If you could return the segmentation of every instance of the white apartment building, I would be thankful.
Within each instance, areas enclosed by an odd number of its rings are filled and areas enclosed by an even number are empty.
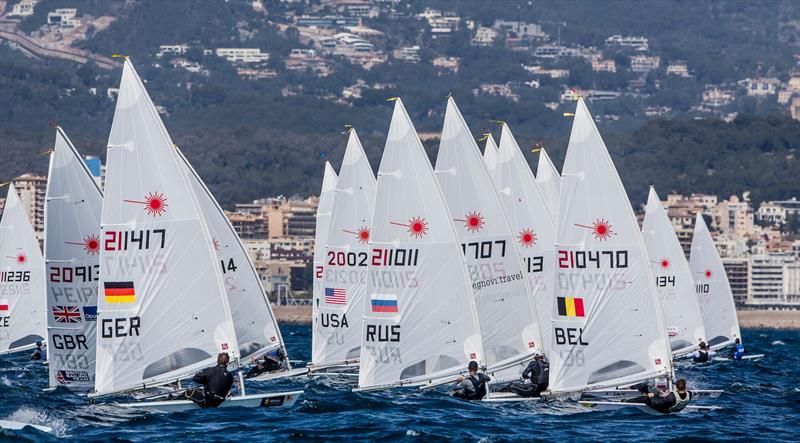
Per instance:
[[[34,9],[39,0],[23,0],[18,3],[12,6],[12,11],[5,16],[9,17],[14,16],[23,17],[30,16],[34,14]]]
[[[494,43],[498,36],[498,32],[492,28],[480,26],[476,30],[475,34],[471,40],[471,44],[475,46],[490,46]]]
[[[758,304],[769,304],[800,303],[800,263],[789,253],[770,253],[772,254],[755,255],[751,257],[750,296],[749,303]]]
[[[264,53],[258,48],[216,48],[216,54],[218,57],[222,57],[233,63],[261,63],[269,60],[269,53]]]
[[[21,201],[27,212],[28,217],[39,239],[43,240],[44,222],[44,206],[47,181],[47,177],[26,173],[12,180],[13,184],[19,195]]]
[[[80,26],[80,20],[76,19],[77,12],[77,8],[60,8],[48,13],[47,20],[48,25],[52,25],[60,27],[62,29],[74,29]]]
[[[421,59],[419,54],[420,50],[420,46],[413,46],[403,47],[395,51],[395,58],[405,61],[413,63],[417,63],[421,61]]]
[[[660,65],[660,57],[656,56],[647,56],[642,54],[638,54],[630,57],[630,67],[633,72],[647,72],[658,69]]]
[[[548,35],[542,31],[541,25],[518,21],[511,21],[496,19],[492,28],[499,30],[504,30],[509,34],[513,34],[513,36],[521,38],[543,38]]]
[[[724,200],[717,205],[714,212],[716,227],[722,234],[733,238],[749,236],[754,233],[754,214],[748,198],[748,192],[745,192],[741,200],[738,196],[731,196],[728,200]]]
[[[177,44],[173,45],[160,45],[159,50],[156,55],[159,58],[165,55],[183,55],[187,53],[189,46],[185,44]]]
[[[776,94],[777,88],[782,83],[776,78],[763,78],[749,79],[750,78],[739,81],[739,85],[744,86],[748,96],[756,96],[756,97]]]
[[[707,86],[703,93],[702,101],[704,105],[712,107],[720,107],[729,105],[734,100],[734,92],[729,90],[724,90],[717,87],[709,87]]]
[[[599,57],[596,57],[591,60],[592,71],[597,72],[605,72],[616,73],[616,62],[612,59],[603,59]]]
[[[630,47],[641,50],[647,50],[649,46],[648,45],[648,39],[644,37],[636,36],[630,36],[612,35],[605,40],[606,45],[617,45],[621,46]]]
[[[688,66],[687,62],[682,60],[676,60],[670,62],[667,67],[667,75],[676,75],[682,77],[690,77]]]
[[[449,71],[457,72],[459,68],[460,63],[460,59],[455,57],[437,57],[432,60],[433,66],[442,69],[451,70]]]

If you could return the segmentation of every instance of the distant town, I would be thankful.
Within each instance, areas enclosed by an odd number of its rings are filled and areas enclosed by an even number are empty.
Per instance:
[[[796,198],[780,201],[751,202],[746,192],[743,196],[731,196],[722,200],[717,195],[697,194],[687,195],[669,194],[663,203],[688,259],[696,214],[701,213],[710,221],[710,227],[723,260],[738,309],[800,310],[800,240],[794,234],[800,226],[800,201]],[[235,205],[234,211],[224,211],[240,237],[273,301],[279,304],[301,304],[309,299],[318,197],[312,196],[307,198],[275,196]],[[13,180],[39,238],[43,241],[44,221],[44,205],[47,177],[25,174]],[[103,186],[105,169],[98,157],[86,156],[85,162],[99,185]],[[641,222],[645,211],[643,207],[637,211]],[[0,199],[1,213],[4,199]]]
[[[423,23],[431,39],[443,38],[466,29],[470,36],[469,44],[478,47],[499,47],[527,56],[528,62],[520,64],[526,76],[501,83],[483,83],[470,91],[475,95],[494,95],[518,102],[522,90],[539,88],[544,84],[559,88],[561,93],[557,100],[546,102],[547,107],[555,109],[579,95],[592,102],[646,97],[670,78],[692,78],[694,68],[684,60],[665,59],[654,49],[649,38],[637,35],[608,35],[600,48],[561,43],[562,22],[546,23],[557,35],[543,31],[544,24],[496,19],[490,27],[459,16],[451,11],[428,8],[421,12],[408,12],[399,1],[333,0],[310,4],[300,13],[269,14],[261,0],[250,2],[253,14],[268,16],[270,25],[284,35],[292,34],[305,46],[291,49],[287,57],[281,56],[285,74],[301,72],[323,77],[331,75],[340,61],[363,67],[367,71],[392,59],[407,63],[429,63],[441,73],[458,72],[462,58],[435,53],[424,56],[420,45],[400,45],[386,30],[368,26],[365,22],[380,19],[384,22],[413,19]],[[108,70],[118,64],[112,58],[81,49],[76,44],[105,29],[117,19],[112,16],[94,17],[81,12],[80,8],[59,8],[47,12],[47,24],[27,34],[19,28],[20,21],[34,14],[40,0],[22,0],[6,8],[7,1],[0,1],[0,38],[26,54],[67,59],[83,63],[91,61]],[[800,120],[800,56],[795,54],[794,69],[788,75],[765,68],[761,75],[726,83],[704,85],[690,111],[697,118],[712,117],[732,121],[738,113],[730,106],[746,97],[774,100],[776,106],[788,111],[792,118]],[[153,54],[153,68],[184,70],[197,75],[199,79],[186,84],[187,88],[214,74],[204,63],[214,57],[225,60],[233,66],[239,78],[251,80],[273,79],[282,74],[270,65],[271,54],[263,48],[245,47],[197,47],[181,41],[164,41]],[[308,95],[344,105],[362,98],[365,91],[392,88],[392,83],[369,81],[359,78],[338,90],[305,90],[301,83],[283,86],[283,96]],[[571,67],[582,59],[594,74],[612,76],[614,88],[602,89],[580,88],[571,83]],[[675,115],[670,106],[642,106],[637,112],[644,117]],[[101,91],[88,86],[91,95],[105,94],[112,100],[117,92],[115,87]],[[246,41],[251,31],[244,26],[237,28],[240,41]],[[598,114],[596,119],[615,120],[621,118],[614,114]],[[159,106],[159,112],[168,116],[169,109]]]

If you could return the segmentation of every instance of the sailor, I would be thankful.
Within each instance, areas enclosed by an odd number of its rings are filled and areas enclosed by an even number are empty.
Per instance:
[[[700,349],[695,351],[690,355],[695,363],[702,363],[710,361],[716,354],[716,351],[709,350],[705,342],[701,341],[699,345]]]
[[[197,383],[203,385],[203,390],[195,389],[189,389],[183,394],[189,399],[195,402],[202,408],[210,408],[217,407],[224,402],[234,381],[233,375],[229,372],[227,368],[230,358],[227,352],[218,354],[217,365],[204,369],[195,375],[192,380]]]
[[[539,397],[541,393],[547,389],[549,385],[549,364],[545,359],[541,351],[535,350],[533,353],[534,359],[527,366],[522,374],[522,383],[512,383],[506,390],[517,394],[523,397]]]
[[[259,363],[248,372],[245,378],[252,378],[262,374],[284,370],[286,367],[286,360],[287,356],[282,348],[265,353],[263,362]]]
[[[468,370],[469,374],[466,378],[462,376],[458,376],[458,380],[453,387],[453,396],[468,400],[480,400],[486,396],[487,392],[487,383],[492,379],[483,373],[478,373],[478,363],[475,361],[470,361],[468,365]]]
[[[734,347],[731,353],[730,357],[734,360],[742,360],[742,357],[746,354],[745,348],[738,337],[737,339],[736,337]]]
[[[686,389],[686,383],[684,379],[677,380],[673,389],[667,393],[658,393],[648,392],[645,403],[653,409],[662,413],[669,413],[678,412],[684,409],[689,403],[694,395]]]
[[[36,341],[35,346],[36,346],[33,352],[30,357],[30,361],[31,360],[35,361],[46,360],[46,351],[43,350],[41,341]]]

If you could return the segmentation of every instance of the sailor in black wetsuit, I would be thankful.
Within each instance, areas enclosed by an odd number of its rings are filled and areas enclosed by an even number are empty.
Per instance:
[[[705,342],[701,341],[699,345],[700,349],[691,354],[690,355],[695,363],[702,363],[709,362],[716,354],[716,352],[709,350]]]
[[[284,370],[286,367],[286,360],[287,356],[282,348],[277,348],[279,349],[270,352],[264,355],[264,361],[258,364],[248,372],[245,378],[252,378],[262,374]]]
[[[672,413],[682,411],[689,403],[694,395],[686,389],[686,383],[684,379],[680,379],[676,381],[674,388],[670,392],[658,394],[651,392],[647,394],[646,404],[656,411],[663,413]]]
[[[41,341],[37,341],[35,345],[36,345],[34,352],[30,355],[30,360],[35,361],[46,360],[46,354],[45,352],[42,348],[42,343]]]
[[[522,374],[523,383],[512,383],[507,390],[523,397],[539,397],[541,393],[547,389],[549,385],[549,363],[544,359],[544,355],[539,351],[533,352],[534,360],[529,363]]]
[[[467,377],[459,376],[458,380],[453,387],[453,396],[467,400],[480,400],[486,396],[487,392],[487,383],[492,379],[484,374],[478,372],[478,363],[475,361],[470,361],[468,365],[468,370],[469,374]]]
[[[218,355],[216,366],[207,368],[198,373],[193,377],[193,381],[199,384],[203,385],[203,390],[195,389],[190,389],[185,392],[185,396],[196,403],[202,408],[210,408],[217,407],[224,402],[234,381],[233,375],[228,371],[227,366],[229,362],[229,357],[228,353],[224,352]]]

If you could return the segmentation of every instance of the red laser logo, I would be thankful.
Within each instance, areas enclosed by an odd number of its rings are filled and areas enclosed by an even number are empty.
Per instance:
[[[412,217],[407,223],[389,222],[391,224],[398,226],[406,227],[411,237],[420,238],[428,234],[428,224],[423,217]]]
[[[602,219],[598,219],[594,221],[592,226],[585,225],[576,223],[575,226],[576,226],[592,230],[592,233],[595,238],[601,241],[604,241],[609,239],[611,235],[617,235],[613,230],[611,225],[608,220]]]
[[[95,255],[99,253],[100,243],[99,236],[95,235],[89,235],[80,242],[64,242],[67,244],[82,246],[85,252],[90,255]]]
[[[518,238],[521,245],[525,247],[530,247],[536,245],[537,237],[533,230],[528,228],[525,228],[519,233]]]
[[[144,210],[150,215],[154,217],[163,215],[165,213],[168,206],[166,197],[162,193],[156,192],[152,192],[145,196],[145,201],[127,200],[123,200],[126,202],[144,205]]]
[[[479,212],[475,211],[470,211],[465,217],[464,219],[454,219],[454,221],[463,222],[467,230],[471,232],[477,232],[484,228],[485,223],[485,219]]]

